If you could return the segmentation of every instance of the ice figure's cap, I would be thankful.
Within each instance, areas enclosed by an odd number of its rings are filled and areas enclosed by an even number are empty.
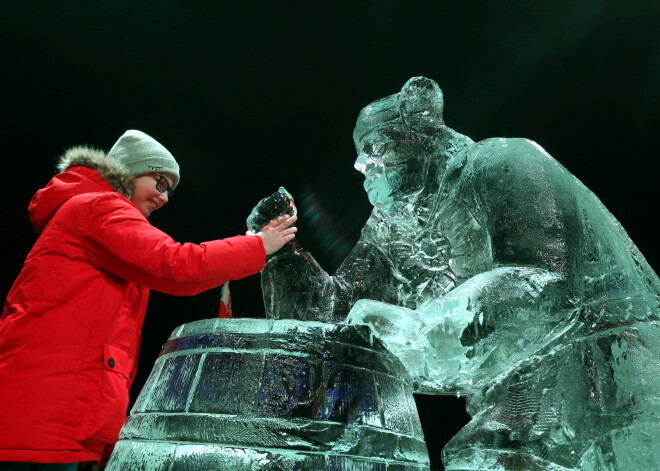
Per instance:
[[[399,124],[406,124],[422,134],[432,134],[444,125],[443,116],[443,108],[444,104],[442,92],[436,82],[425,77],[413,77],[407,81],[399,93],[377,100],[361,110],[356,125],[353,135],[356,145],[368,134],[378,129]]]

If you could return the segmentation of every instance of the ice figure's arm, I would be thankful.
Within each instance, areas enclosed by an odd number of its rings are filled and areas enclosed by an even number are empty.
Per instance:
[[[564,279],[558,274],[541,268],[519,267],[500,267],[473,277],[438,300],[428,302],[419,307],[420,317],[424,326],[422,335],[429,345],[431,355],[427,360],[426,379],[441,391],[468,391],[473,387],[479,388],[481,380],[495,377],[554,341],[571,327],[577,312],[573,307],[570,299],[566,299]]]
[[[373,243],[360,240],[333,276],[328,274],[309,253],[297,243],[286,250],[269,259],[262,273],[262,286],[266,316],[270,318],[292,318],[330,322],[343,321],[355,301],[361,298],[374,299],[390,303],[396,302],[396,295],[394,291],[394,270],[388,256]]]
[[[524,267],[501,267],[475,276],[437,300],[430,301],[413,310],[369,300],[358,300],[347,318],[347,323],[369,326],[374,334],[400,359],[410,374],[417,392],[434,393],[468,392],[473,388],[478,389],[480,379],[493,377],[509,369],[519,361],[527,357],[565,332],[575,311],[570,308],[570,302],[563,298],[563,281],[560,275],[543,269]]]
[[[288,244],[274,256],[268,258],[266,266],[262,272],[262,289],[266,317],[279,319],[290,318],[331,322],[343,320],[355,300],[361,298],[368,298],[394,302],[396,298],[393,289],[388,289],[392,284],[393,271],[389,258],[376,244],[361,239],[333,276],[329,275],[307,251],[297,242]],[[292,214],[296,212],[292,196],[281,186],[278,191],[260,201],[252,211],[247,221],[248,228],[254,232],[260,231],[263,225],[284,213]]]

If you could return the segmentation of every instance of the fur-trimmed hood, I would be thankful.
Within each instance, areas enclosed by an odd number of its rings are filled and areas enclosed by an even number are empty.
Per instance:
[[[68,149],[58,160],[57,169],[60,173],[54,176],[46,186],[36,192],[31,201],[29,207],[30,219],[35,230],[40,233],[60,205],[73,196],[87,193],[108,192],[115,191],[130,200],[132,196],[134,187],[134,176],[121,164],[101,151],[90,147],[78,146]]]
[[[102,151],[86,146],[77,146],[69,149],[58,159],[57,169],[59,173],[63,173],[71,167],[76,166],[81,166],[90,168],[97,171],[101,177],[112,186],[114,190],[126,197],[127,199],[131,199],[134,187],[134,176],[129,172],[125,166],[118,162],[113,158],[108,156]]]

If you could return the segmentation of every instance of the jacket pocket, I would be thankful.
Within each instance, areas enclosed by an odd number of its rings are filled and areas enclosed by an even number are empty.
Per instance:
[[[113,345],[104,345],[102,385],[100,397],[96,409],[95,419],[92,423],[92,429],[89,435],[91,439],[100,440],[107,443],[113,443],[117,441],[119,432],[126,417],[129,399],[128,392],[131,378],[130,378],[134,360],[133,356],[121,348]]]

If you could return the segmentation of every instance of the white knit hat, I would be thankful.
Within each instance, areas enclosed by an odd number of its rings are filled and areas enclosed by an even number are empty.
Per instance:
[[[176,187],[180,179],[179,166],[173,156],[164,146],[148,135],[138,130],[128,130],[123,134],[113,146],[108,154],[126,167],[132,174],[136,176],[151,172],[166,173],[174,177],[172,188]]]

